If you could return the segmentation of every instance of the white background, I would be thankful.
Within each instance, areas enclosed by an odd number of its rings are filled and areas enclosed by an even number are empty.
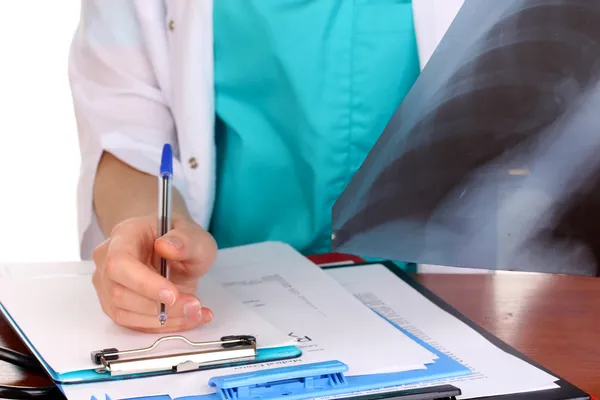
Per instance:
[[[79,149],[67,74],[67,59],[70,42],[79,19],[79,0],[48,1],[44,0],[1,0],[0,5],[2,20],[0,27],[0,150],[0,262],[79,260],[76,218],[76,186],[79,169]]]

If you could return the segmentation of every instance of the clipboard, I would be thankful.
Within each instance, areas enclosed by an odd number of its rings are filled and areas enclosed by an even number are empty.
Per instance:
[[[171,382],[166,375],[179,375],[186,383],[198,378],[201,388],[197,394],[240,392],[247,388],[254,393],[258,387],[272,393],[276,388],[283,397],[294,391],[299,381],[305,386],[299,397],[305,397],[307,388],[314,394],[332,394],[345,396],[358,390],[371,390],[427,380],[469,374],[469,369],[441,353],[432,352],[425,346],[419,346],[427,356],[409,367],[413,370],[403,373],[355,377],[361,352],[353,351],[354,359],[349,358],[344,364],[344,348],[336,349],[337,357],[292,360],[301,356],[300,344],[283,341],[278,336],[278,329],[264,329],[256,325],[248,325],[257,332],[245,332],[245,326],[234,322],[221,324],[201,335],[196,331],[190,332],[187,341],[185,336],[129,335],[127,330],[118,329],[105,318],[96,331],[122,333],[126,337],[105,338],[84,341],[85,345],[73,343],[79,336],[69,334],[70,341],[60,340],[61,346],[41,340],[44,336],[38,326],[56,318],[55,314],[31,314],[31,305],[20,303],[14,284],[11,290],[4,293],[0,310],[14,330],[63,393],[104,395],[104,391],[117,390],[121,382],[127,389],[127,395],[136,398],[163,393],[164,386],[147,385],[156,381]],[[67,284],[71,287],[70,297],[93,293],[80,282],[89,283],[88,271],[93,265],[44,264],[23,275],[13,274],[9,277],[22,286],[52,288],[43,293],[50,296]],[[276,264],[287,258],[288,262],[308,263],[304,257],[286,245],[268,243],[256,246],[247,256],[264,263],[271,259]],[[219,301],[222,292],[215,277],[202,282],[213,288],[212,305],[227,304]],[[395,325],[385,326],[388,322],[371,320],[387,330],[390,340],[396,337],[403,343],[412,341],[410,335],[394,335]],[[235,265],[237,258],[246,257],[246,248],[227,253],[233,260],[222,259],[223,265]],[[44,280],[58,269],[62,272],[62,284],[50,285]],[[398,344],[382,342],[377,344],[378,353],[385,354],[388,346],[400,352]],[[170,345],[158,352],[158,346],[176,344],[178,353],[185,347],[190,353],[179,359]],[[455,393],[442,388],[426,392],[428,397]],[[95,301],[93,314],[86,322],[94,322],[100,312]],[[356,305],[364,315],[374,316],[356,300]],[[351,299],[351,295],[335,284],[333,288]],[[52,309],[69,302],[62,298],[53,304]],[[56,357],[64,352],[69,352],[68,362]],[[269,319],[255,318],[254,323],[262,322],[272,325]],[[225,375],[258,370],[256,373],[229,376]],[[72,330],[83,322],[66,325]],[[341,307],[333,307],[327,312],[339,312]],[[389,361],[386,372],[392,371],[393,362]],[[421,391],[409,395],[422,397],[425,393]],[[353,344],[341,337],[344,346]],[[211,360],[199,360],[195,358],[209,356]],[[368,336],[363,336],[365,345],[370,340]],[[271,368],[290,365],[287,369]],[[225,298],[236,299],[228,293]],[[224,353],[230,354],[225,358],[219,357]],[[326,363],[304,364],[318,361]],[[233,304],[243,304],[238,299]],[[404,365],[400,359],[398,368]],[[250,366],[259,363],[259,368]],[[115,392],[114,396],[125,396]],[[318,270],[312,263],[313,271]],[[222,337],[229,334],[234,337]]]
[[[234,335],[204,342],[193,342],[182,336],[165,336],[152,343],[140,343],[140,348],[119,348],[89,349],[88,355],[97,369],[58,374],[45,362],[18,323],[18,318],[11,316],[10,307],[0,304],[0,309],[9,323],[30,350],[42,364],[50,377],[62,389],[69,387],[85,387],[88,383],[106,382],[110,392],[111,385],[107,383],[121,380],[131,380],[141,387],[147,379],[169,374],[187,374],[192,380],[198,370],[205,371],[198,375],[202,385],[212,385],[215,389],[214,393],[199,396],[200,399],[240,399],[249,396],[253,398],[298,398],[330,396],[354,398],[354,393],[359,392],[364,398],[364,391],[379,391],[382,387],[391,388],[401,385],[465,375],[471,373],[468,368],[400,328],[396,327],[407,336],[436,356],[421,369],[404,372],[362,376],[345,376],[350,367],[341,360],[319,360],[324,362],[308,364],[291,360],[301,356],[301,351],[296,345],[273,348],[257,348],[261,337],[230,332]],[[461,391],[457,388],[446,386],[415,390],[390,390],[390,393],[402,393],[403,398],[430,400],[452,398]],[[242,367],[236,369],[244,372],[244,367],[256,363],[269,363],[269,366],[292,365],[287,367],[262,369],[256,372],[226,375],[232,371],[224,371],[225,367]],[[178,349],[187,348],[185,353],[173,353],[171,348],[161,354],[156,352],[164,344],[177,344]],[[147,392],[133,397],[139,400],[153,392]],[[377,393],[378,397],[390,394]]]
[[[317,397],[332,396],[336,398],[368,400],[401,398],[408,400],[450,400],[461,394],[460,389],[451,385],[441,385],[417,389],[376,392],[383,388],[465,375],[471,372],[468,368],[403,329],[398,328],[411,338],[438,356],[436,362],[421,370],[363,376],[344,376],[349,366],[338,360],[262,370],[262,371],[220,376],[218,372],[219,368],[282,360],[300,357],[302,351],[293,345],[278,348],[256,349],[256,338],[248,335],[234,335],[211,342],[191,342],[181,335],[166,336],[147,347],[135,349],[103,349],[90,352],[90,356],[99,369],[92,371],[84,371],[60,375],[55,372],[44,361],[20,330],[1,303],[0,310],[12,327],[41,363],[53,381],[59,385],[82,384],[112,380],[145,378],[172,373],[184,373],[202,370],[215,370],[215,376],[208,382],[217,392],[208,395],[188,396],[178,400],[228,400],[285,398],[290,400]],[[165,341],[181,341],[193,348],[201,348],[196,352],[182,353],[183,364],[176,353],[153,357],[152,351]],[[190,361],[190,355],[199,357],[228,353],[231,357],[223,358],[218,357],[196,363]],[[130,400],[166,400],[170,398],[160,395],[149,397],[135,397]],[[370,390],[374,393],[364,394]]]
[[[323,270],[331,269],[373,265],[383,265],[397,277],[409,285],[419,293],[439,307],[467,325],[487,339],[494,345],[504,351],[524,361],[529,364],[558,378],[555,382],[559,388],[548,391],[544,391],[520,393],[499,396],[487,397],[484,399],[521,400],[594,400],[594,398],[574,385],[523,354],[487,331],[469,319],[438,296],[422,285],[414,278],[399,268],[393,262],[387,261],[357,261],[353,258],[352,261],[344,264],[339,262],[334,265],[325,265],[321,267]]]
[[[98,368],[64,373],[57,373],[44,359],[32,344],[4,306],[0,302],[0,312],[31,353],[36,357],[52,381],[58,385],[71,385],[139,378],[197,371],[208,370],[292,359],[302,356],[302,352],[297,346],[287,346],[264,348],[259,348],[253,335],[234,335],[226,336],[210,341],[196,342],[189,340],[183,335],[173,335],[165,336],[144,347],[133,349],[90,349],[90,358]],[[176,341],[183,344],[180,351],[159,354],[153,353],[162,343]]]

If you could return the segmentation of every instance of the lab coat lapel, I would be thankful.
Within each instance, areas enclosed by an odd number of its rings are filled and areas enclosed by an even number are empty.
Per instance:
[[[214,198],[215,157],[214,140],[214,121],[215,117],[214,98],[213,21],[213,0],[166,0],[168,18],[172,21],[172,28],[169,32],[170,62],[170,80],[172,87],[171,108],[176,122],[179,144],[177,152],[184,166],[184,173],[189,184],[187,188],[188,196],[199,206],[190,212],[197,221],[208,221],[212,209]]]
[[[180,21],[183,14],[186,9],[191,3],[195,3],[197,0],[188,1],[186,0],[163,0],[165,7],[166,11],[167,19],[170,19],[174,21]],[[137,0],[143,2],[146,0]]]

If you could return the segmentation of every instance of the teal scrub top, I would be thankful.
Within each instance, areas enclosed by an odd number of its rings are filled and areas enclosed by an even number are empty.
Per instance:
[[[214,2],[217,180],[216,202],[210,229],[220,248],[272,240],[287,242],[305,255],[330,251],[332,206],[362,162],[418,76],[420,70],[410,0],[219,0]]]

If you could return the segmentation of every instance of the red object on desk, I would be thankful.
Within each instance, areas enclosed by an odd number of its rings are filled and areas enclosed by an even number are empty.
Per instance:
[[[356,256],[346,254],[338,253],[327,253],[323,254],[310,255],[306,257],[314,263],[320,265],[340,263],[362,263],[365,261],[361,258]]]

